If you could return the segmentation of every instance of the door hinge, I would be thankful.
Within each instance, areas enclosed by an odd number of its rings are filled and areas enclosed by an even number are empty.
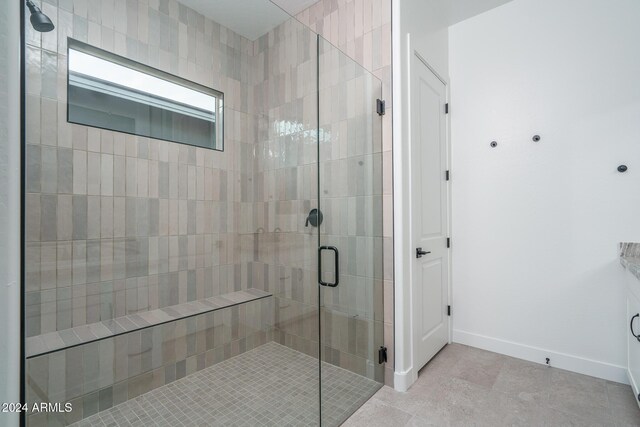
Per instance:
[[[451,247],[451,239],[448,237],[446,240],[446,247],[449,248]]]
[[[381,364],[386,363],[387,361],[387,348],[383,346],[380,346],[378,353],[378,363]]]
[[[446,181],[450,181],[450,177],[451,175],[449,170],[448,169],[445,173],[445,175]]]
[[[448,114],[449,112],[449,103],[446,103],[445,106],[445,114]]]
[[[449,304],[447,307],[447,315],[450,316],[451,316],[451,307]]]
[[[381,116],[385,114],[386,110],[385,101],[377,98],[376,107],[377,114]]]

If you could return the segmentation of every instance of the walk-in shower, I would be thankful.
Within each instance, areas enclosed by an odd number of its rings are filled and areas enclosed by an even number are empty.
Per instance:
[[[56,26],[46,33],[25,24],[24,237],[24,319],[26,404],[61,403],[24,414],[27,426],[92,425],[339,425],[382,385],[385,365],[378,357],[383,342],[382,175],[382,130],[375,103],[382,98],[380,81],[352,59],[268,0],[253,0],[251,9],[235,0],[109,0],[62,0],[35,2]]]

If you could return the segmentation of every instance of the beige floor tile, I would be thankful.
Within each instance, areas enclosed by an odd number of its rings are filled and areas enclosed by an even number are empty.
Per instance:
[[[387,404],[410,414],[415,414],[425,405],[425,401],[429,398],[429,388],[422,384],[415,384],[408,392],[404,393],[395,391],[395,390],[387,386],[385,386],[378,391],[375,396],[377,399]]]
[[[544,408],[544,412],[543,417],[544,421],[543,425],[550,427],[607,427],[613,427],[617,425],[615,421],[611,420],[605,421],[599,421],[573,414],[569,414],[560,410],[549,408]]]
[[[562,370],[457,344],[447,346],[419,372],[418,381],[404,394],[387,387],[380,389],[375,396],[375,402],[367,402],[348,422],[357,421],[358,425],[448,426],[634,426],[640,427],[640,408],[629,386]],[[394,414],[404,415],[388,424],[383,423],[393,419]],[[406,422],[406,414],[413,416]]]
[[[609,402],[606,390],[606,381],[566,371],[554,369],[551,375],[551,386],[549,392],[549,407],[566,413],[572,415],[584,417],[595,422],[607,422],[611,417]]]
[[[475,412],[475,421],[481,425],[494,426],[502,425],[517,426],[535,426],[542,425],[544,421],[544,413],[541,406],[535,402],[527,401],[522,399],[517,395],[513,395],[497,391],[492,391],[480,402]]]
[[[450,375],[450,371],[458,362],[469,347],[458,344],[451,344],[446,346],[428,363],[419,371],[418,378],[418,383],[425,379],[429,378],[434,375],[443,375],[447,376]]]
[[[526,402],[534,402],[540,405],[548,403],[548,399],[551,380],[551,368],[541,365],[513,358],[507,358],[502,369],[498,375],[492,389],[494,390],[509,394]]]
[[[493,386],[507,358],[504,356],[486,351],[469,347],[467,351],[463,352],[460,358],[450,371],[450,375],[456,378],[468,381],[489,388]]]
[[[414,415],[406,426],[407,427],[423,427],[438,426],[438,424],[431,422],[428,421],[420,417]]]
[[[378,426],[383,427],[403,427],[407,425],[412,418],[411,414],[406,413],[383,402],[374,396],[349,418],[342,426],[347,427],[374,427]]]
[[[607,382],[607,392],[612,416],[616,420],[619,425],[640,425],[640,408],[632,390],[630,386],[623,384]]]
[[[413,413],[427,421],[441,425],[455,424],[459,425],[472,423],[478,418],[477,411],[481,411],[486,405],[485,400],[491,389],[454,377],[446,378],[442,377],[432,383],[423,385],[426,392],[426,397],[421,405]]]

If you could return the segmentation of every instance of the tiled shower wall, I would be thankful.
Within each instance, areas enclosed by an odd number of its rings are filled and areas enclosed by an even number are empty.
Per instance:
[[[252,174],[253,142],[249,100],[251,42],[174,1],[112,1],[60,0],[57,7],[44,1],[42,10],[54,19],[57,28],[51,33],[37,33],[27,24],[27,94],[26,263],[27,337],[246,288],[249,284],[243,253],[242,234],[252,231],[250,178]],[[225,92],[225,152],[220,152],[66,123],[67,36]]]
[[[317,42],[315,33],[293,18],[256,40],[254,50],[254,106],[256,114],[256,130],[254,188],[254,221],[256,225],[256,257],[253,264],[256,274],[254,278],[261,281],[256,287],[271,291],[275,296],[275,325],[274,338],[282,344],[316,357],[318,353],[318,340],[317,229],[305,226],[305,219],[310,209],[317,207],[318,192],[317,181]]]
[[[386,102],[386,113],[382,119],[382,152],[383,236],[384,262],[383,266],[384,308],[384,343],[388,350],[388,360],[385,371],[385,384],[393,386],[394,358],[393,314],[394,305],[393,258],[393,221],[392,138],[392,121],[393,107],[392,103],[391,42],[391,0],[321,0],[297,15],[297,19],[337,47],[379,78],[382,82],[383,98]]]

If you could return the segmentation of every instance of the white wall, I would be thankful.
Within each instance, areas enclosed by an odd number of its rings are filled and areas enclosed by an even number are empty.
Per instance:
[[[640,54],[640,0],[517,0],[449,28],[450,51],[453,212],[453,284],[454,340],[540,362],[547,354],[554,366],[624,382],[626,332],[624,274],[618,261],[617,244],[621,241],[640,241]],[[630,170],[623,175],[615,170],[619,164],[627,164]],[[533,134],[541,134],[540,143],[530,141]],[[488,146],[493,139],[500,144],[494,150]]]
[[[20,297],[19,278],[20,174],[19,105],[19,28],[20,24],[19,1],[6,1],[0,7],[0,338],[0,402],[19,402],[19,311]],[[0,412],[0,425],[5,426],[19,425],[17,414]]]

